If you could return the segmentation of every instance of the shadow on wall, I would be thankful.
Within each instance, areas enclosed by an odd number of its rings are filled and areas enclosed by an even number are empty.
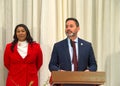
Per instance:
[[[49,61],[51,57],[50,58],[51,54],[51,49],[53,48],[47,45],[43,45],[43,43],[41,46],[43,54],[43,64],[40,70],[40,86],[49,86],[49,84],[50,72],[48,68]]]
[[[120,52],[116,53],[112,55],[107,57],[106,62],[106,68],[105,66],[106,74],[106,81],[105,86],[120,86]]]
[[[4,77],[4,71],[3,58],[3,54],[1,48],[0,51],[0,86],[5,86],[5,77],[4,79],[5,75]]]
[[[119,52],[116,52],[111,55],[110,55],[107,57],[105,63],[106,61],[105,65],[106,77],[106,81],[105,86],[120,86],[120,45],[119,47],[120,43],[120,36],[119,37],[118,36],[119,40],[116,41],[118,41],[118,45],[116,46],[118,51]]]

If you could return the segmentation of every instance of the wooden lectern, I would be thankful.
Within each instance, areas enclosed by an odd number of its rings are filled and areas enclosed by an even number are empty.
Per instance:
[[[67,71],[63,72],[59,71],[53,71],[52,74],[52,85],[57,84],[87,84],[100,85],[104,84],[105,80],[105,72],[85,72],[75,71],[77,72]]]

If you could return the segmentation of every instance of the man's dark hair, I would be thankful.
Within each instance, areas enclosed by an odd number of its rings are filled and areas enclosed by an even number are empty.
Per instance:
[[[77,27],[79,27],[79,23],[77,19],[75,18],[67,18],[66,21],[67,24],[67,21],[71,20],[75,21]]]
[[[14,51],[14,47],[18,41],[18,39],[16,33],[18,27],[23,27],[25,29],[26,33],[27,37],[26,35],[26,40],[28,43],[32,43],[33,41],[33,39],[30,34],[28,27],[24,24],[18,24],[15,28],[13,38],[14,40],[12,42],[11,50]]]

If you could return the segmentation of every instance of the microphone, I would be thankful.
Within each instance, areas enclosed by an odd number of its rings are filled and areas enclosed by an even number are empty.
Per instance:
[[[70,37],[75,35],[73,34],[75,33],[73,33],[69,34]]]
[[[71,32],[70,34],[66,32],[67,37],[71,37],[75,35],[76,33]]]

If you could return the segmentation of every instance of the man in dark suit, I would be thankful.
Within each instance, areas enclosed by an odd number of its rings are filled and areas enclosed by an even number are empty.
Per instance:
[[[49,70],[52,71],[96,71],[97,69],[97,65],[94,54],[93,49],[91,43],[79,38],[77,35],[77,34],[80,29],[78,20],[74,18],[70,18],[66,19],[66,27],[65,31],[67,36],[67,38],[61,41],[54,44],[53,50],[51,55],[51,59],[49,65]],[[77,62],[77,70],[74,69],[75,65],[72,61],[73,57],[73,50],[72,41],[76,42],[75,43],[76,52]],[[80,86],[85,86],[83,85],[77,85]],[[73,85],[68,85],[71,86]],[[89,85],[84,85],[87,86]]]

